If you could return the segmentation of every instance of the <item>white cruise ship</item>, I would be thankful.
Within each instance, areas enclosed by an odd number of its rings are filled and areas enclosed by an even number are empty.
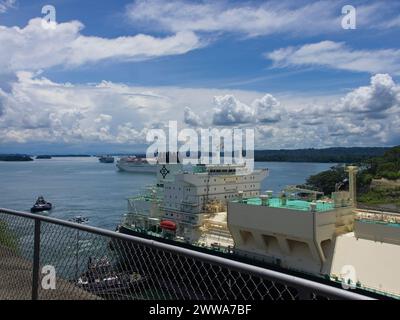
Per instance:
[[[129,156],[127,157],[123,157],[118,160],[116,164],[117,168],[121,171],[123,171],[133,173],[156,173],[157,168],[156,163],[156,159],[154,163],[150,163],[146,158],[141,158],[134,156]]]

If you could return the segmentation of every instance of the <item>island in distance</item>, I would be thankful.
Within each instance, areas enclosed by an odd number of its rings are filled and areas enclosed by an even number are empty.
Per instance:
[[[20,154],[0,154],[0,161],[33,161],[33,158],[28,155]]]

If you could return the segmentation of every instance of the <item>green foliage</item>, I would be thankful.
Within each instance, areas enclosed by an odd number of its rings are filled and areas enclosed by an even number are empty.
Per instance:
[[[367,161],[368,167],[365,172],[371,175],[377,179],[384,178],[392,180],[400,179],[400,145],[385,152],[383,156],[370,159]]]
[[[358,196],[358,201],[362,203],[371,205],[390,204],[394,204],[398,206],[400,206],[400,188],[397,188],[393,189],[376,189],[370,190]]]
[[[372,190],[370,186],[373,179],[377,179],[384,178],[392,180],[400,179],[400,145],[388,150],[381,156],[367,159],[358,163],[359,169],[357,180],[358,201],[362,203],[370,205],[387,204],[394,204],[400,207],[400,188],[395,189],[391,188],[381,188]],[[309,177],[307,181],[308,185],[321,191],[328,195],[335,190],[335,185],[341,182],[348,177],[343,165],[330,168],[331,169]]]
[[[302,162],[315,162],[338,163],[354,163],[364,161],[373,157],[383,156],[390,148],[370,147],[362,148],[355,147],[351,148],[336,148],[314,149],[273,150],[255,150],[255,161],[271,161]]]
[[[324,194],[328,195],[335,191],[335,185],[343,181],[347,177],[347,173],[345,171],[343,166],[336,166],[328,170],[311,176],[307,179],[306,184],[317,189],[318,190],[324,192]]]

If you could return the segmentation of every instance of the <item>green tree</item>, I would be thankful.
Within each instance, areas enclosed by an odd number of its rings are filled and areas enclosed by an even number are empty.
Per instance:
[[[335,191],[335,184],[343,182],[347,178],[347,174],[344,169],[344,166],[335,166],[328,170],[324,171],[315,175],[310,176],[307,180],[306,183],[312,187],[316,188],[320,191],[324,192],[324,194],[329,195]]]

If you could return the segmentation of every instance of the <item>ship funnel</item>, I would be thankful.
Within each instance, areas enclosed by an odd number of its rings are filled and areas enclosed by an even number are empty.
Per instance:
[[[356,191],[357,185],[357,177],[358,167],[356,166],[347,166],[346,171],[349,175],[349,192],[350,200],[353,206],[356,207],[357,203],[356,201],[357,201],[356,197],[357,197]]]

